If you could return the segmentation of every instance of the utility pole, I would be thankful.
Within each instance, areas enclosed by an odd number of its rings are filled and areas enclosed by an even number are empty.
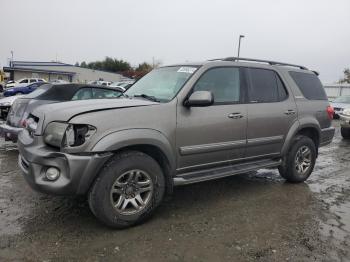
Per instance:
[[[244,35],[240,35],[239,38],[238,52],[237,57],[239,58],[240,57],[240,53],[241,39],[245,37]]]
[[[13,67],[14,55],[14,53],[11,49],[11,63],[10,67]]]

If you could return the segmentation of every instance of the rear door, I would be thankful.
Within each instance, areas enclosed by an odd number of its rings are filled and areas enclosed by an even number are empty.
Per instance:
[[[247,146],[246,157],[269,157],[273,155],[279,155],[281,151],[284,140],[291,126],[297,119],[297,111],[295,102],[292,95],[288,91],[285,84],[282,79],[276,71],[268,69],[256,68],[246,69],[249,81],[248,96],[248,110],[247,141]]]
[[[245,82],[242,78],[242,74],[240,69],[236,67],[219,67],[206,70],[194,85],[192,91],[211,91],[214,96],[214,105],[205,107],[193,107],[189,108],[185,107],[181,104],[178,105],[176,140],[176,144],[178,151],[178,162],[179,172],[191,169],[191,170],[200,169],[213,165],[224,165],[235,159],[243,158],[246,144],[246,132],[247,116],[246,105],[241,102],[244,97],[242,90]]]

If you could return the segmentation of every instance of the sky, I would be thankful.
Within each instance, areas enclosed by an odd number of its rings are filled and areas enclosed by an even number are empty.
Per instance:
[[[199,61],[237,55],[239,34],[245,35],[241,44],[241,57],[273,60],[303,65],[320,72],[320,78],[325,83],[333,83],[342,77],[344,68],[350,67],[350,0],[217,0],[213,1],[187,0],[64,0],[0,0],[0,24],[2,28],[0,39],[0,66],[7,66],[12,50],[14,54],[14,60],[37,61],[51,61],[56,60],[67,63],[101,60],[108,56],[129,61],[134,66],[145,61],[150,62],[154,59],[165,65],[190,61]]]

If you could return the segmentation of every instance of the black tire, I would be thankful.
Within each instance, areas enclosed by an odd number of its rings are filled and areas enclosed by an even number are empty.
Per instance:
[[[347,128],[341,127],[341,134],[344,139],[350,139],[350,128]]]
[[[311,138],[304,136],[300,135],[295,138],[289,151],[285,157],[284,157],[282,165],[279,168],[279,174],[289,182],[296,183],[304,182],[311,174],[315,165],[317,152],[316,146],[314,142]],[[306,172],[300,172],[297,170],[301,168],[299,164],[297,168],[297,161],[301,161],[300,160],[297,155],[299,151],[305,149],[308,148],[310,152],[310,156],[308,153],[307,161],[311,162],[309,165],[304,171]]]
[[[140,223],[150,217],[155,209],[161,202],[163,198],[165,190],[165,181],[163,173],[157,162],[150,156],[138,151],[128,151],[116,155],[106,163],[100,172],[89,193],[88,198],[90,209],[98,219],[106,225],[110,227],[119,229],[129,227]],[[148,196],[147,200],[141,210],[133,211],[137,213],[129,214],[123,214],[123,211],[118,211],[116,207],[113,206],[114,201],[112,193],[112,186],[115,190],[115,183],[121,183],[118,181],[124,177],[128,172],[133,173],[136,169],[148,175],[148,182],[152,184],[152,193]],[[125,182],[123,180],[123,185],[122,193],[114,193],[116,194],[123,195],[124,203],[129,196],[123,194],[127,191],[127,186],[123,186],[126,182],[127,184],[129,180]],[[136,193],[132,193],[134,198]],[[133,208],[133,204],[131,204],[131,208]]]

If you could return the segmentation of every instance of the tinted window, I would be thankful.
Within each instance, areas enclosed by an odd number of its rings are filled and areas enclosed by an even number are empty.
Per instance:
[[[76,92],[72,99],[73,100],[81,100],[92,99],[92,92],[91,88],[82,88]]]
[[[30,79],[30,83],[33,83],[37,82],[36,79]]]
[[[28,83],[28,79],[25,79],[19,82],[20,83]]]
[[[249,91],[249,98],[250,102],[267,103],[272,102],[276,102],[284,100],[288,95],[284,86],[278,75],[274,71],[270,70],[262,69],[249,69],[250,73],[250,79],[251,79]]]
[[[297,85],[304,96],[306,98],[310,100],[327,100],[327,96],[323,87],[320,81],[316,75],[314,74],[298,72],[289,72],[289,73],[294,81]]]
[[[38,82],[45,82],[41,79],[38,79]]]
[[[120,96],[121,94],[121,92],[113,90],[107,89],[93,88],[92,90],[93,94],[93,98],[96,99],[101,99],[116,98]]]
[[[240,102],[240,72],[238,68],[215,68],[211,69],[203,74],[195,85],[194,87],[194,91],[211,91],[214,96],[214,103],[225,103]]]

